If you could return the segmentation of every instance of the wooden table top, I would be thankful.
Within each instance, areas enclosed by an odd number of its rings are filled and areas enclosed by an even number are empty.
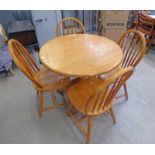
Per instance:
[[[122,58],[122,51],[120,47],[114,42],[110,40],[107,38],[95,35],[89,34],[72,34],[70,35],[66,35],[54,38],[55,39],[50,40],[42,46],[40,50],[39,55],[41,61],[45,66],[53,71],[54,71],[63,75],[81,77],[98,75],[102,74],[107,73],[115,69],[120,65]]]

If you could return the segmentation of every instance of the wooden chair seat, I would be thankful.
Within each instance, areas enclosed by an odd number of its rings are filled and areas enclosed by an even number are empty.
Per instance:
[[[35,78],[38,80],[43,87],[42,90],[45,91],[51,91],[52,89],[54,90],[55,88],[55,90],[64,88],[67,84],[68,84],[69,80],[66,76],[66,78],[63,76],[61,76],[45,68],[41,68],[43,69],[39,69],[41,70],[35,74],[34,77]],[[33,84],[33,85],[36,89],[40,89],[41,88],[37,87],[37,85]]]
[[[57,103],[55,92],[64,87],[68,84],[69,80],[69,78],[64,77],[53,72],[45,68],[41,69],[35,63],[32,57],[25,47],[16,40],[12,39],[8,41],[8,47],[11,55],[14,61],[18,67],[31,81],[34,87],[37,91],[37,93],[39,96],[39,117],[41,117],[43,112],[63,106],[64,106],[64,103]],[[48,90],[50,94],[52,102],[51,105],[45,107],[44,104],[43,100],[44,92],[47,92]]]
[[[93,111],[93,106],[95,104],[91,104],[91,102],[95,102],[97,96],[92,99],[91,100],[89,104],[91,105],[93,105],[88,107],[90,108],[86,110],[86,104],[88,103],[89,99],[89,97],[93,95],[94,91],[97,91],[98,87],[102,84],[103,84],[103,80],[95,77],[91,78],[89,78],[82,80],[79,82],[70,87],[68,91],[67,90],[67,95],[70,101],[77,110],[82,113],[86,115],[98,115],[102,113],[108,109],[111,108],[112,104],[108,104],[108,107],[104,109],[100,109],[99,111]],[[103,98],[100,96],[99,96],[98,101],[101,102],[99,101]],[[79,90],[81,91],[76,91]],[[97,106],[99,106],[98,104]],[[98,109],[97,107],[96,109]]]
[[[67,96],[70,102],[70,105],[68,109],[68,114],[79,129],[87,138],[87,143],[91,143],[91,135],[92,121],[94,116],[104,114],[102,113],[106,112],[111,115],[114,124],[116,122],[113,109],[112,108],[112,104],[114,100],[116,94],[119,90],[120,88],[132,74],[133,72],[133,68],[131,67],[127,67],[129,68],[122,68],[113,75],[108,78],[105,80],[103,80],[97,77],[91,77],[83,79],[78,80],[77,83],[75,83],[69,87],[68,86],[67,92]],[[87,127],[85,128],[81,122],[81,120],[82,122],[84,117],[84,120],[87,119]],[[82,119],[81,116],[79,119],[78,113],[83,114],[83,115]]]

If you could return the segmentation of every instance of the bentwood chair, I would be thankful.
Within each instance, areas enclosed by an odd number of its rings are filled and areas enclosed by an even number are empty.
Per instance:
[[[19,42],[13,39],[12,39],[8,41],[8,47],[11,55],[14,61],[17,66],[31,81],[34,87],[39,95],[39,117],[41,117],[43,112],[46,111],[56,108],[57,108],[64,105],[63,103],[57,103],[55,95],[55,93],[57,89],[61,89],[61,87],[63,87],[68,83],[68,79],[58,75],[58,74],[52,72],[45,68],[41,69],[37,66],[29,53]],[[45,92],[50,92],[53,103],[53,105],[45,107],[44,108],[43,101],[43,93]]]
[[[147,45],[147,52],[146,50],[147,54],[155,38],[155,21],[154,19],[149,17],[150,16],[147,16],[143,13],[139,13],[138,15],[138,19],[136,27],[136,29],[142,32],[145,36],[146,41]]]
[[[82,79],[67,89],[67,96],[71,104],[70,105],[68,110],[68,114],[76,125],[80,130],[87,138],[87,143],[91,143],[91,136],[92,120],[94,116],[100,115],[104,113],[104,112],[108,112],[112,117],[113,121],[114,124],[115,122],[115,118],[113,110],[113,102],[116,94],[120,88],[131,75],[133,71],[133,67],[129,67],[125,68],[122,68],[110,77],[104,80],[101,79],[96,77],[91,77],[86,79]],[[79,117],[82,115],[78,115],[78,113],[83,114],[83,115],[87,121],[87,129],[85,130],[81,123],[81,119],[83,122],[83,118]]]
[[[146,47],[146,43],[145,39],[143,35],[140,31],[134,29],[130,29],[122,35],[118,43],[122,49],[123,53],[123,58],[121,66],[125,68],[126,67],[131,66],[135,68],[143,57],[145,53]],[[123,85],[125,93],[126,99],[128,100],[127,84],[125,82]]]
[[[72,17],[67,17],[63,19],[62,19],[58,24],[56,28],[56,36],[58,36],[72,34],[84,33],[85,29],[84,31],[84,27],[82,23],[79,19]]]
[[[82,23],[79,19],[72,17],[65,17],[67,18],[63,18],[58,24],[56,28],[56,36],[59,36],[73,34],[81,34],[85,32],[85,31],[84,27]],[[62,88],[64,89],[59,90],[60,93],[64,92],[67,88],[67,87]],[[71,83],[71,79],[69,77],[69,82],[67,86]]]

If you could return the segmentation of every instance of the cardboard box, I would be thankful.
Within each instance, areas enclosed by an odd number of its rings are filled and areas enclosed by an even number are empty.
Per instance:
[[[108,10],[106,11],[101,11],[102,23],[103,27],[106,28],[126,28],[129,14],[129,11],[125,10]]]
[[[104,30],[104,31],[102,35],[103,36],[108,38],[116,42],[118,42],[121,36],[126,30],[126,28],[107,28],[105,29]]]

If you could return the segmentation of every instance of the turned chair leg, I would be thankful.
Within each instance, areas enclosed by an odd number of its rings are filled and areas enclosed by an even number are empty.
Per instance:
[[[39,95],[39,90],[37,90],[37,95]]]
[[[51,97],[53,105],[57,105],[57,100],[56,99],[55,92],[52,92],[51,95]]]
[[[87,133],[87,144],[90,144],[91,142],[91,135],[92,121],[92,116],[88,116],[88,120]]]
[[[151,47],[153,41],[155,37],[155,34],[153,34],[152,39],[150,36],[149,40],[149,44],[146,50],[146,53],[147,55]]]
[[[72,106],[70,103],[68,110],[67,111],[67,115],[70,116],[70,113]]]
[[[125,93],[126,99],[127,101],[128,99],[128,95],[127,86],[125,82],[123,85]]]
[[[39,117],[42,117],[43,107],[43,93],[44,92],[40,91],[39,96]]]
[[[146,49],[146,54],[148,54],[151,46],[151,43],[149,43],[148,47]]]
[[[13,73],[12,65],[9,70],[11,76],[14,76],[14,71]]]
[[[113,109],[114,108],[110,108],[110,112],[114,125],[116,122],[116,120],[115,115]]]
[[[6,71],[6,76],[14,76],[13,70],[12,69],[12,65],[8,71]]]

